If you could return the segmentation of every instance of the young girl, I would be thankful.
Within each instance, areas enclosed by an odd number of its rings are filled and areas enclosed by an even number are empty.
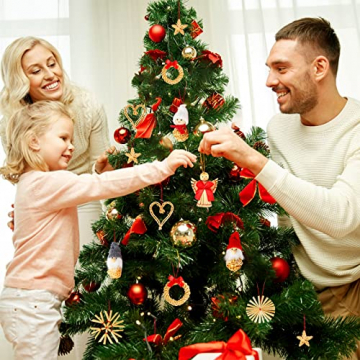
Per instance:
[[[152,184],[158,183],[172,175],[179,166],[192,166],[196,159],[194,155],[183,150],[174,150],[164,161],[145,164],[129,168],[91,175],[89,174],[77,175],[66,170],[74,150],[72,143],[73,129],[73,120],[63,104],[55,101],[39,101],[33,104],[25,106],[11,117],[7,129],[8,146],[5,166],[0,168],[0,172],[5,179],[17,184],[15,203],[16,228],[12,237],[15,249],[14,257],[7,267],[4,289],[0,299],[0,320],[6,337],[13,345],[16,359],[56,359],[60,337],[58,327],[61,319],[60,310],[61,302],[67,298],[74,286],[74,269],[79,252],[77,205],[93,200],[123,196]],[[104,158],[100,157],[99,161],[104,167]]]

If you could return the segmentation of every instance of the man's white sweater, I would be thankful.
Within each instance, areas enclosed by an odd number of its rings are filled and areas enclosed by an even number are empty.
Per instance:
[[[271,119],[267,130],[272,159],[266,165],[256,178],[289,214],[291,223],[301,243],[293,252],[301,273],[319,289],[330,286],[338,286],[352,282],[360,278],[360,102],[349,98],[345,107],[338,116],[324,125],[316,126],[305,126],[301,123],[299,115],[278,114]]]

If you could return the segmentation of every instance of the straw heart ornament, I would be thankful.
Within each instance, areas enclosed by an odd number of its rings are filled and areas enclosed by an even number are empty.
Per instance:
[[[149,211],[151,215],[157,223],[159,226],[159,230],[161,230],[163,225],[164,225],[169,218],[170,218],[174,211],[174,206],[171,202],[167,201],[166,201],[161,204],[158,202],[152,202],[149,207]],[[170,210],[166,217],[161,221],[159,219],[154,213],[153,208],[155,206],[159,207],[159,213],[161,214],[165,214],[165,209],[163,208],[167,205],[171,206],[170,207]]]
[[[131,104],[128,104],[124,109],[124,114],[125,116],[129,121],[132,125],[133,129],[136,130],[136,126],[143,120],[147,112],[146,111],[145,105],[141,104],[135,106]],[[135,121],[131,118],[129,114],[129,109],[131,108],[132,110],[132,114],[133,116],[137,116],[140,114],[139,113],[138,109],[142,109],[142,111],[139,117]]]

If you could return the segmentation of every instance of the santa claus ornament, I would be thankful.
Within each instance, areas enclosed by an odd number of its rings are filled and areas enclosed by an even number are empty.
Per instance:
[[[117,279],[121,277],[122,273],[123,263],[121,251],[118,243],[114,242],[111,245],[109,253],[107,260],[108,275],[113,279]]]
[[[232,233],[229,239],[229,243],[227,247],[226,252],[224,259],[226,262],[226,267],[231,271],[235,272],[241,269],[243,262],[244,258],[243,251],[241,244],[240,237],[238,232],[233,232],[235,233]]]
[[[189,118],[188,111],[185,104],[181,104],[178,108],[177,112],[175,113],[173,117],[173,121],[174,125],[171,125],[171,128],[174,128],[173,133],[173,134],[175,138],[178,142],[183,142],[187,140],[189,135],[187,128],[187,125],[189,121]]]

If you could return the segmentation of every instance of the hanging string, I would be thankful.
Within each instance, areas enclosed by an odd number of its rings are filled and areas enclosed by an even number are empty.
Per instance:
[[[160,203],[163,204],[163,187],[161,182],[160,185]]]
[[[306,318],[305,313],[303,317],[304,319],[304,331],[306,331]]]
[[[178,0],[178,19],[180,19],[180,0]]]
[[[178,259],[178,263],[176,273],[174,267],[173,263],[172,265],[172,268],[174,277],[177,278],[178,276],[180,265],[180,256],[178,250],[176,250]]]
[[[205,172],[205,154],[201,153],[200,154],[200,165],[202,172]]]

